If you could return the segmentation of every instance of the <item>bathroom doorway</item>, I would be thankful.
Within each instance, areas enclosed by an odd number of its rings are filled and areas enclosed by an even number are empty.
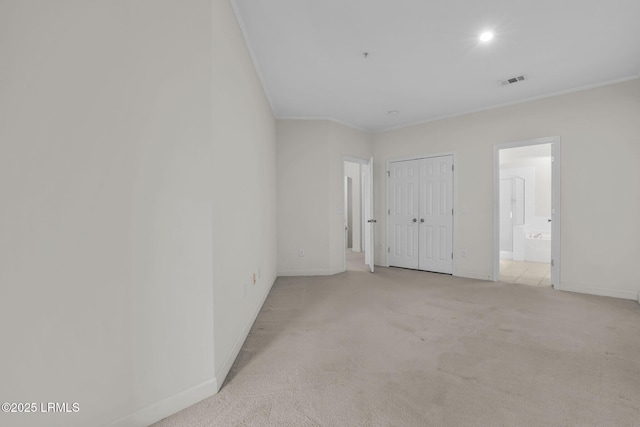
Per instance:
[[[545,139],[505,145],[496,147],[497,196],[496,217],[498,238],[496,256],[498,262],[495,270],[495,278],[500,281],[540,286],[550,286],[557,283],[559,273],[557,239],[553,236],[558,230],[554,223],[554,218],[558,218],[558,200],[554,185],[559,185],[554,178],[554,154],[559,147],[554,147],[555,138]]]

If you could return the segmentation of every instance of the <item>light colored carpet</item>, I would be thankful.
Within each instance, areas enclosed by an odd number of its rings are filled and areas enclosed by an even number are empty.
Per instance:
[[[364,252],[354,252],[350,249],[346,249],[345,253],[346,263],[346,270],[351,271],[358,271],[369,272],[370,268],[365,262],[365,256]]]
[[[378,268],[375,274],[351,271],[331,277],[285,277],[277,280],[221,392],[154,425],[155,427],[244,426],[640,426],[640,306],[637,302],[556,291],[534,286],[486,282],[393,268]]]

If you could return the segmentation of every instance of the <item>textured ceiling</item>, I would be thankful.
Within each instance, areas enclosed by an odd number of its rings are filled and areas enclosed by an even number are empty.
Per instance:
[[[370,131],[378,131],[437,119],[574,90],[638,77],[640,73],[640,0],[634,0],[392,0],[231,0],[275,114],[281,118],[327,118]],[[497,82],[518,75],[526,76],[527,80],[503,87]],[[486,29],[494,31],[496,37],[489,43],[479,42],[478,35]]]

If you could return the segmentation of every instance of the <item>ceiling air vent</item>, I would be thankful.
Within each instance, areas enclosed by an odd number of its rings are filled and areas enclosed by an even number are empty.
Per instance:
[[[526,77],[522,75],[518,76],[499,81],[500,86],[504,86],[520,82],[526,80]]]

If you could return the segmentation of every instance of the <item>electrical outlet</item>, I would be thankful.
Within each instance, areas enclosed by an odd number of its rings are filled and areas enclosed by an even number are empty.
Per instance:
[[[299,257],[303,257],[305,256],[305,252],[304,249],[299,249],[298,251],[298,255]]]

